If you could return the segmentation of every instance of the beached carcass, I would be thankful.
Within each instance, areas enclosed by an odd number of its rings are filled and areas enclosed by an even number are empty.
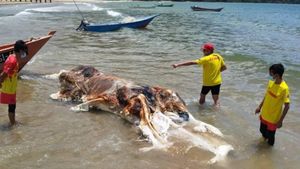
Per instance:
[[[90,66],[79,66],[71,70],[59,73],[60,91],[50,96],[52,99],[77,102],[81,103],[71,108],[72,110],[79,111],[87,111],[91,108],[99,109],[117,114],[134,124],[141,132],[142,136],[152,143],[151,147],[142,148],[145,150],[149,150],[153,148],[159,148],[168,149],[172,144],[167,138],[174,137],[193,145],[209,151],[216,155],[209,162],[214,162],[226,156],[229,151],[233,149],[232,146],[223,141],[221,137],[223,136],[219,129],[211,125],[197,120],[189,113],[185,103],[176,92],[169,89],[157,86],[153,86],[139,85],[131,81],[127,80],[111,75],[105,74]]]

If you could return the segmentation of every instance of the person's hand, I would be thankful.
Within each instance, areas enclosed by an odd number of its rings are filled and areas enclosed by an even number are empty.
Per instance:
[[[0,88],[2,88],[2,86],[3,80],[4,82],[3,76],[0,76]]]
[[[177,64],[173,64],[172,67],[175,68],[179,66]]]
[[[282,126],[282,121],[280,121],[276,124],[277,128],[281,128]]]
[[[255,114],[258,114],[260,111],[260,107],[258,107],[257,109],[256,107]]]

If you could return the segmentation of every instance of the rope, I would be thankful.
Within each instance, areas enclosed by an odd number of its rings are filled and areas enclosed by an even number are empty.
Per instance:
[[[73,0],[74,3],[77,8],[77,9],[82,17],[83,20],[85,20],[85,19],[82,13],[76,3],[75,0]]]

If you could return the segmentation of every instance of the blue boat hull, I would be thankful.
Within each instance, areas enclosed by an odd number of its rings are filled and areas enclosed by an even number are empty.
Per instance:
[[[85,26],[84,30],[86,31],[99,32],[104,32],[115,31],[121,29],[121,25],[119,24],[110,24],[108,25],[89,25]]]
[[[101,24],[93,24],[87,23],[83,21],[82,20],[80,26],[75,30],[80,30],[96,32],[107,32],[114,31],[118,30],[122,28],[122,25],[118,23]]]
[[[214,9],[210,8],[206,8],[195,6],[191,6],[191,9],[194,11],[208,11],[219,12],[224,8],[216,8]]]
[[[124,27],[131,28],[145,28],[154,18],[158,16],[159,15],[155,15],[151,16],[136,20],[132,22],[122,23],[121,22],[102,24],[92,24],[81,21],[81,23],[77,30],[91,31],[94,32],[106,32],[115,31],[120,29]]]
[[[158,16],[159,15],[155,15],[151,16],[141,19],[134,21],[135,22],[122,23],[122,27],[135,28],[145,28],[154,18]]]

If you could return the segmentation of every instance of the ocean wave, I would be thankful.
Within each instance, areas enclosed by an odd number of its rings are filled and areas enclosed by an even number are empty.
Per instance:
[[[70,3],[68,4],[65,3],[65,4],[57,6],[46,7],[36,8],[29,8],[24,11],[28,12],[32,12],[49,13],[68,12],[74,12],[78,10],[75,5]],[[103,8],[96,6],[98,5],[87,3],[80,3],[76,5],[78,5],[80,10],[83,11],[99,11],[103,10]]]
[[[43,76],[43,78],[53,80],[57,80],[58,79],[60,74],[64,72],[68,72],[67,71],[63,69],[64,70],[60,70],[59,73],[49,74]]]
[[[16,16],[20,16],[34,14],[30,12],[25,10],[26,11],[22,11],[14,15]]]
[[[93,11],[100,11],[104,9],[102,8],[97,6],[97,5],[89,3],[83,3],[81,4],[88,6],[86,7],[91,7]]]
[[[114,17],[123,17],[122,13],[117,12],[112,10],[107,10],[107,14]]]

